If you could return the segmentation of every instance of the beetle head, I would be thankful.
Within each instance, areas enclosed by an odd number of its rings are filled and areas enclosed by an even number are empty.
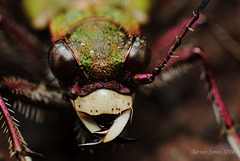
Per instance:
[[[114,24],[108,21],[88,21],[76,27],[73,33],[64,39],[56,41],[49,50],[49,55],[48,59],[50,68],[57,79],[61,82],[68,83],[65,90],[70,92],[74,97],[71,97],[71,101],[80,119],[89,131],[98,138],[98,143],[103,142],[105,143],[113,140],[120,134],[126,125],[131,115],[133,100],[133,91],[137,84],[132,83],[131,79],[135,74],[144,72],[149,64],[150,58],[150,49],[145,39],[136,34],[129,35]]]

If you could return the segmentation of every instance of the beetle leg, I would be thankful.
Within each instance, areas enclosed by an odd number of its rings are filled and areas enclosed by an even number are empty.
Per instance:
[[[59,107],[64,109],[66,107],[71,106],[70,103],[62,98],[63,97],[61,93],[58,93],[58,90],[56,89],[49,90],[44,84],[37,84],[33,83],[21,78],[11,77],[0,77],[0,88],[4,94],[16,100],[20,97],[25,101],[21,101],[24,103],[43,107],[55,107],[56,103],[57,104],[61,105],[57,107]],[[38,112],[34,112],[36,116],[36,120],[37,122],[39,117],[41,122],[41,117],[36,113]],[[28,110],[18,110],[24,114],[26,114]],[[32,117],[30,112],[27,116],[25,115],[27,118]],[[21,108],[21,105],[18,107]]]
[[[214,78],[211,70],[209,61],[207,57],[203,51],[200,48],[196,47],[195,48],[184,50],[178,53],[180,57],[167,68],[166,70],[180,66],[178,65],[189,63],[200,59],[203,61],[204,67],[204,72],[203,70],[204,75],[200,75],[207,80],[209,89],[209,98],[211,99],[212,105],[216,118],[217,121],[221,128],[220,133],[221,135],[226,134],[228,142],[236,153],[236,154],[240,159],[240,140],[239,136],[236,131],[234,122],[231,118],[223,101],[220,94]]]
[[[218,122],[221,127],[221,134],[225,134],[227,135],[227,139],[229,143],[236,153],[236,154],[240,159],[240,139],[236,131],[234,123],[229,115],[229,114],[224,103],[218,90],[217,86],[210,68],[210,64],[208,59],[204,52],[198,48],[194,48],[193,51],[195,53],[200,56],[204,63],[205,69],[205,73],[206,71],[205,77],[206,79],[209,84],[209,95],[211,99],[213,108]],[[190,59],[193,56],[189,56]]]
[[[10,156],[16,155],[14,156],[16,156],[18,160],[23,161],[27,160],[26,155],[27,152],[31,152],[30,149],[27,148],[27,145],[22,136],[15,122],[14,121],[15,119],[11,116],[4,100],[0,94],[0,99],[1,113],[0,118],[3,119],[4,117],[4,121],[2,125],[2,128],[4,128],[4,133],[7,133],[8,142],[9,144]]]
[[[55,104],[59,104],[63,108],[71,105],[61,97],[63,96],[55,91],[51,91],[46,88],[43,84],[38,85],[28,81],[20,78],[10,77],[0,77],[0,104],[1,108],[0,113],[0,120],[4,120],[2,127],[4,133],[7,133],[10,153],[10,157],[11,156],[15,155],[19,161],[24,161],[28,159],[27,153],[33,153],[39,155],[27,148],[27,145],[22,136],[18,128],[19,122],[10,115],[9,111],[16,109],[16,99],[18,102],[18,111],[25,115],[25,117],[31,119],[35,118],[35,121],[42,122],[44,117],[43,113],[44,107],[54,107]],[[31,107],[33,105],[37,105],[36,109]],[[19,97],[23,98],[23,101],[19,101]],[[6,108],[7,106],[11,106],[13,102],[13,107]],[[5,95],[10,100],[4,99]],[[22,104],[26,104],[28,106],[22,106]]]

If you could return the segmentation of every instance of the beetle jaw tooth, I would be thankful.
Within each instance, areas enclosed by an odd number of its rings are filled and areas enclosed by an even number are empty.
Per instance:
[[[78,96],[76,100],[72,100],[72,103],[80,119],[88,130],[94,135],[99,138],[101,138],[103,143],[111,141],[117,137],[123,130],[127,123],[131,115],[133,100],[133,95],[124,95],[108,89],[99,89],[87,95],[82,97]]]
[[[111,141],[116,138],[116,137],[120,135],[120,134],[123,130],[127,123],[130,117],[131,113],[131,108],[127,110],[122,113],[121,114],[120,116],[116,118],[113,124],[109,129],[103,141],[103,143],[105,143]]]
[[[88,130],[92,133],[96,131],[100,131],[101,129],[93,119],[92,117],[88,115],[78,111],[77,112],[80,119]]]
[[[131,113],[132,109],[130,108],[121,113],[114,121],[112,125],[109,129],[105,130],[102,130],[90,115],[85,114],[81,112],[78,112],[78,115],[81,120],[88,130],[93,134],[103,138],[102,141],[104,143],[110,142],[111,141],[116,138],[116,137],[120,135],[120,134],[123,130],[127,123],[131,115]]]

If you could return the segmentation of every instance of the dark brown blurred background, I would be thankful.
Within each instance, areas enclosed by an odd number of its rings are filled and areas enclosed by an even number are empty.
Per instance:
[[[90,150],[83,150],[75,146],[76,145],[74,133],[72,132],[73,126],[73,121],[71,112],[65,114],[70,116],[65,116],[56,121],[49,120],[41,124],[36,124],[25,120],[23,116],[17,116],[21,122],[21,132],[29,146],[29,148],[46,156],[44,157],[33,156],[33,160],[56,161],[96,160],[133,161],[206,161],[215,161],[238,160],[234,154],[222,154],[225,152],[233,152],[224,135],[219,139],[219,128],[215,120],[215,116],[212,109],[211,104],[207,99],[207,91],[204,87],[204,81],[199,80],[201,63],[194,63],[192,69],[181,77],[169,82],[164,86],[155,87],[155,85],[139,88],[136,95],[134,107],[134,113],[132,123],[128,125],[123,135],[139,138],[138,142],[124,145],[116,144],[109,144],[97,147]],[[212,0],[204,11],[204,13],[207,18],[206,23],[196,28],[194,33],[191,32],[184,38],[182,48],[194,46],[199,46],[203,48],[210,60],[214,76],[224,101],[225,102],[232,117],[238,123],[240,123],[240,84],[239,86],[240,78],[240,40],[240,1],[236,0]],[[166,1],[160,0],[155,0],[152,6],[150,20],[142,29],[144,34],[147,38],[152,43],[165,32],[182,20],[192,15],[192,11],[197,8],[200,1],[182,0],[170,0]],[[8,145],[4,135],[0,134],[0,161],[11,161],[8,157]],[[226,35],[232,37],[226,42],[220,41],[222,35]],[[192,152],[197,151],[204,153],[205,151],[209,154],[192,154]],[[220,35],[213,34],[213,31],[219,31]],[[219,154],[210,154],[210,152],[214,152]],[[215,28],[217,24],[221,28]]]

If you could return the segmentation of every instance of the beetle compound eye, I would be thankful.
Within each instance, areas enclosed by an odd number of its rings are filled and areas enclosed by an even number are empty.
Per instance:
[[[145,39],[138,36],[137,36],[134,41],[128,53],[125,63],[127,67],[131,72],[138,73],[144,72],[148,66],[150,62],[151,56],[151,50]]]
[[[72,52],[63,41],[58,41],[52,45],[49,51],[48,61],[49,63],[50,69],[57,79],[62,80],[69,80],[77,69],[78,65],[78,64],[74,57]]]

